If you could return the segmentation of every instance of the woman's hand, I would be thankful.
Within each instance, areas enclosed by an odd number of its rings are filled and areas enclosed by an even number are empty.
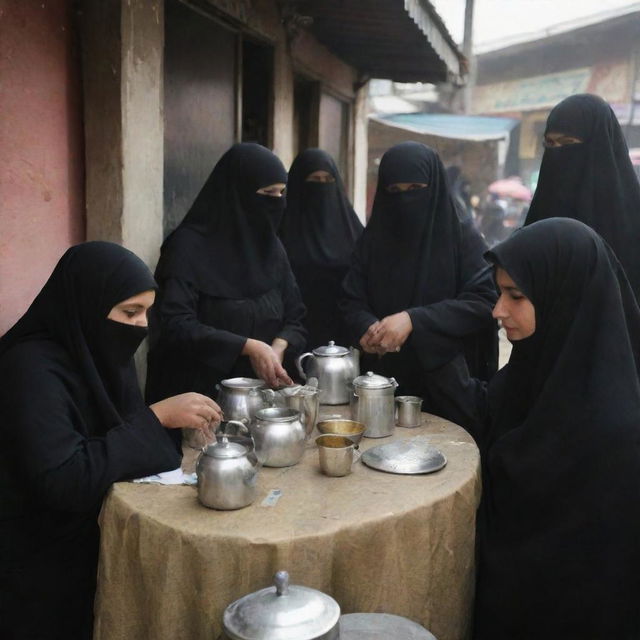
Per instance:
[[[403,346],[413,329],[412,322],[410,316],[407,311],[403,311],[384,318],[370,328],[366,335],[372,330],[372,334],[368,341],[368,345],[374,352],[379,353],[397,352]]]
[[[271,387],[276,387],[294,384],[293,381],[282,366],[281,361],[281,357],[273,347],[261,341],[248,338],[242,351],[242,355],[247,355],[250,359],[254,371],[259,378],[263,380]]]
[[[208,397],[198,393],[190,392],[167,398],[149,406],[163,426],[167,428],[192,428],[201,430],[210,437],[215,427],[223,418],[223,414],[218,404]]]
[[[368,327],[367,331],[363,335],[360,340],[360,345],[365,352],[372,354],[379,353],[378,349],[374,346],[372,341],[376,335],[378,328],[380,324],[380,321],[377,321]]]
[[[288,342],[285,339],[276,337],[273,341],[271,346],[274,352],[279,358],[279,362],[282,364],[284,358],[284,354],[288,346]]]

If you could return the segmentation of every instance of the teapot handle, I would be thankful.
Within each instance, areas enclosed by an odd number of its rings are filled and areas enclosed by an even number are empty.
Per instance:
[[[242,435],[251,436],[250,431],[248,427],[244,422],[236,420],[222,421],[216,431],[216,435],[221,434],[227,435],[227,427],[230,425],[237,427],[235,435]]]
[[[302,363],[304,359],[308,357],[314,355],[310,352],[306,352],[298,357],[296,360],[296,366],[299,373],[302,379],[306,381],[307,380],[307,376],[303,369]]]

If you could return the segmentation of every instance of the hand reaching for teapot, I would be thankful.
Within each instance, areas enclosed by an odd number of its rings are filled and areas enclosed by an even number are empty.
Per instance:
[[[280,355],[279,350],[261,341],[248,338],[242,351],[242,355],[247,355],[251,362],[252,367],[257,377],[265,381],[271,387],[276,387],[290,385],[294,383],[282,366],[281,361],[284,351]]]
[[[368,342],[368,346],[376,353],[382,354],[392,352],[398,352],[404,344],[411,333],[413,329],[412,322],[410,316],[407,311],[403,311],[384,318],[370,327],[367,333],[371,332]]]
[[[211,436],[215,427],[223,418],[223,414],[218,404],[208,397],[199,393],[191,392],[167,398],[149,406],[163,426],[167,428],[192,428],[202,430],[206,435]]]

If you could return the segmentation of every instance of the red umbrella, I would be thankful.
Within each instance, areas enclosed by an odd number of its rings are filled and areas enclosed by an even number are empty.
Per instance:
[[[498,180],[490,184],[488,188],[489,192],[500,197],[507,197],[528,202],[532,200],[532,193],[530,189],[524,185],[519,177],[510,177],[504,179]]]

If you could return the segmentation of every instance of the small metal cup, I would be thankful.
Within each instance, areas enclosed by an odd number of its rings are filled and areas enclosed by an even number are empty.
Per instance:
[[[395,399],[396,415],[396,425],[400,427],[411,428],[419,427],[421,424],[421,410],[423,399],[417,396],[397,396]]]
[[[337,435],[323,435],[316,438],[316,443],[318,447],[320,467],[323,474],[332,477],[340,477],[348,475],[351,471],[354,458],[354,451],[357,446],[351,439],[345,436]]]

